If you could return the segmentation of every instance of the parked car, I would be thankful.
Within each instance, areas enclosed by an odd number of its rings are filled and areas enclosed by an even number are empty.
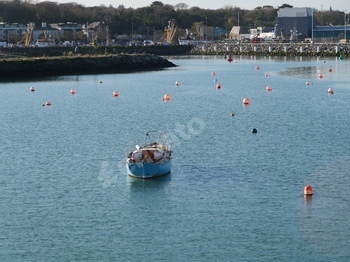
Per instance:
[[[149,40],[144,40],[143,43],[144,46],[152,46],[153,45],[153,41]]]

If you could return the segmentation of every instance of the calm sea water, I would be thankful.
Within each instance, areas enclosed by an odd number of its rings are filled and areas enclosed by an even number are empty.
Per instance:
[[[350,62],[329,58],[246,58],[234,57],[234,62],[228,63],[221,57],[169,57],[178,67],[159,71],[122,74],[76,76],[9,81],[0,83],[0,186],[0,261],[350,261],[350,256],[350,123]],[[173,167],[170,175],[155,180],[140,180],[127,177],[124,165],[125,148],[144,138],[145,132],[153,129],[166,131],[174,141]],[[302,195],[305,184],[313,186],[314,195],[307,199]],[[162,102],[165,93],[172,95],[170,102]],[[250,106],[242,106],[244,96],[250,99]],[[113,91],[119,91],[119,98],[112,97]],[[328,88],[335,90],[333,96],[327,93]],[[70,94],[71,87],[77,91],[75,95]],[[31,86],[35,86],[36,92],[28,91]],[[266,92],[266,86],[271,86],[272,92]],[[49,100],[52,106],[42,106]],[[258,129],[256,134],[250,133],[253,128]],[[220,83],[221,89],[214,88]]]

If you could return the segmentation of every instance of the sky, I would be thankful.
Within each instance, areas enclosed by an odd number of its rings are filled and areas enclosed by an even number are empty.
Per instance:
[[[347,10],[346,13],[350,12],[350,0],[329,0],[327,1],[321,0],[308,1],[302,0],[248,0],[244,1],[230,0],[162,0],[160,2],[174,6],[179,3],[183,3],[187,4],[189,8],[197,6],[203,9],[212,9],[214,10],[222,8],[226,6],[238,7],[242,9],[252,10],[259,6],[263,6],[268,5],[272,6],[276,8],[282,4],[286,3],[295,7],[310,7],[315,8],[320,11],[323,10],[329,10],[331,6],[333,10],[337,10],[342,11]],[[103,5],[107,6],[111,5],[116,8],[120,5],[122,5],[126,8],[137,8],[150,6],[150,4],[155,0],[48,0],[50,1],[60,3],[68,3],[75,2],[82,5],[86,6],[86,7]],[[40,2],[45,0],[39,0]]]

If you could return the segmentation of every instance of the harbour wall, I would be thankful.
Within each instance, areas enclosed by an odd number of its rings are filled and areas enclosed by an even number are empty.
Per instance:
[[[65,75],[87,74],[124,72],[135,71],[158,70],[170,67],[174,67],[177,66],[163,57],[147,54],[126,54],[122,55],[112,55],[104,56],[100,55],[91,56],[87,55],[83,56],[79,55],[75,56],[59,57],[48,57],[32,58],[24,57],[18,58],[0,59],[0,79],[30,77],[52,76]]]
[[[80,55],[106,55],[110,54],[114,55],[119,54],[143,54],[147,53],[161,56],[164,55],[185,55],[190,53],[192,46],[170,45],[156,45],[154,46],[106,46],[108,47],[100,46],[96,47],[90,46],[78,46],[76,50],[75,47],[12,47],[0,48],[0,57],[14,57],[18,56],[35,57],[67,56]]]
[[[316,43],[318,44],[306,43],[268,43],[244,43],[240,44],[228,43],[214,43],[198,45],[191,49],[190,54],[195,55],[223,55],[227,54],[238,55],[246,55],[269,56],[337,56],[342,55],[346,57],[349,55],[350,45],[346,43],[342,44]]]

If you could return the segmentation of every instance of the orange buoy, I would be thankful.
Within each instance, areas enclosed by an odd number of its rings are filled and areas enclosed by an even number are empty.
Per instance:
[[[32,87],[30,87],[30,91],[33,92],[35,91],[35,89],[32,85]]]
[[[47,106],[51,106],[51,102],[48,101],[44,104]]]
[[[266,89],[266,91],[272,91],[272,88],[269,86],[267,86]]]
[[[243,100],[243,104],[246,105],[247,105],[251,102],[250,101],[248,98],[244,98]]]
[[[332,88],[329,88],[328,90],[328,94],[333,94],[334,92]]]
[[[72,95],[75,94],[75,89],[73,87],[70,91],[70,95],[71,93]]]
[[[176,86],[180,86],[180,84],[177,80],[175,83]]]
[[[163,98],[163,101],[169,101],[171,97],[170,96],[169,94],[165,94]]]
[[[332,68],[330,68],[329,70],[330,74],[332,72]]]
[[[113,92],[113,97],[118,97],[119,95],[120,94],[116,91]]]
[[[319,79],[323,78],[323,75],[320,73],[318,76]]]
[[[309,196],[313,195],[313,191],[311,186],[310,185],[306,185],[304,188],[304,195]]]
[[[220,83],[216,85],[216,88],[219,89],[221,88],[221,84]]]
[[[217,74],[213,71],[212,73],[211,71],[211,75],[214,76]]]

